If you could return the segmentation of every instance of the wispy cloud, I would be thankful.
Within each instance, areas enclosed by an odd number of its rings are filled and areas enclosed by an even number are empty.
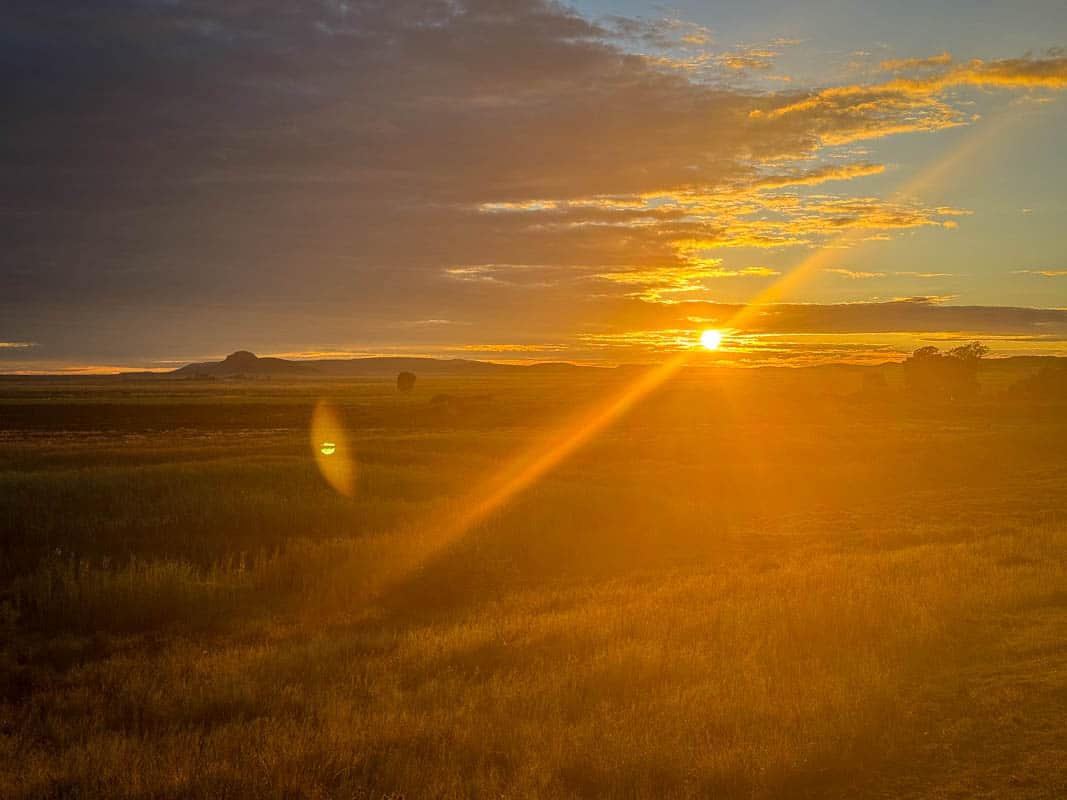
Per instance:
[[[427,318],[429,319],[411,320],[404,320],[394,323],[397,328],[438,328],[450,326],[464,325],[468,325],[469,323],[448,319],[440,318]]]
[[[665,17],[658,19],[638,19],[616,15],[608,15],[601,20],[601,24],[611,37],[638,42],[665,50],[687,45],[694,46],[702,46],[711,43],[713,36],[711,29],[697,23],[676,17]]]
[[[906,303],[937,304],[948,303],[958,298],[958,295],[913,295],[894,298],[893,302]]]
[[[629,294],[652,301],[661,300],[670,295],[702,291],[707,289],[707,281],[729,278],[765,278],[780,275],[780,271],[764,266],[752,266],[736,268],[723,268],[721,259],[709,259],[691,258],[683,265],[673,268],[629,269],[598,273],[595,277],[609,282],[640,287]]]
[[[455,349],[465,352],[480,353],[517,353],[561,352],[568,349],[571,345],[556,343],[524,343],[520,344],[512,343],[492,343],[488,344],[469,344],[459,346]]]
[[[1026,270],[1017,270],[1013,271],[1013,274],[1040,276],[1048,278],[1063,277],[1067,276],[1067,269],[1028,269]]]
[[[724,53],[714,57],[714,62],[731,70],[739,71],[758,70],[769,70],[773,68],[775,58],[780,55],[779,51],[770,49],[753,47],[739,52]]]
[[[966,86],[1011,89],[1034,89],[1061,90],[1067,87],[1067,57],[1054,52],[1045,58],[1030,57],[989,61],[975,60],[957,65],[941,56],[931,58],[887,63],[901,67],[936,67],[932,72],[926,71],[919,77],[897,78],[883,83],[864,83],[831,87],[783,103],[772,97],[769,108],[753,110],[752,117],[769,122],[790,119],[794,125],[804,123],[818,126],[823,144],[842,144],[907,132],[932,131],[969,124],[974,117],[945,97],[949,89]]]
[[[4,374],[25,376],[44,375],[99,376],[118,375],[122,373],[135,372],[161,373],[171,371],[171,367],[148,367],[125,365],[95,364],[76,365],[64,364],[47,364],[39,367],[19,368],[4,372]]]
[[[885,277],[886,273],[881,272],[858,271],[845,268],[824,268],[824,272],[841,276],[850,279],[863,279],[880,278]]]
[[[892,72],[900,72],[935,67],[944,67],[952,62],[952,57],[946,52],[934,56],[893,60],[885,60],[881,62],[880,67],[883,71]]]
[[[851,164],[837,165],[831,164],[811,170],[794,174],[771,175],[758,180],[751,186],[758,189],[771,189],[789,186],[809,185],[816,185],[833,181],[845,181],[880,174],[885,171],[885,165],[879,164],[860,162]]]

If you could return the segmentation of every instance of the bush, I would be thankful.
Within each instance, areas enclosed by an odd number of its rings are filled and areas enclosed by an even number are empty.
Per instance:
[[[988,347],[976,341],[943,353],[936,346],[928,346],[917,349],[904,363],[905,382],[911,392],[928,400],[958,400],[975,396],[979,390],[977,373],[980,361],[988,352]]]

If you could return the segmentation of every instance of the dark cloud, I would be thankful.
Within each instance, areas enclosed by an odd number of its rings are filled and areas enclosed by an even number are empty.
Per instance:
[[[664,48],[706,42],[707,32],[683,22],[591,21],[549,0],[39,0],[6,4],[0,43],[0,180],[0,242],[5,258],[0,280],[1,337],[68,354],[208,348],[207,337],[264,335],[257,325],[294,340],[365,341],[397,320],[449,318],[495,326],[498,306],[512,303],[511,318],[580,328],[586,308],[571,282],[618,270],[677,269],[693,262],[693,244],[816,242],[853,212],[831,203],[795,212],[810,223],[805,231],[756,229],[738,220],[744,197],[783,186],[872,174],[875,164],[775,173],[782,161],[815,154],[828,137],[848,140],[867,130],[893,130],[914,119],[957,121],[932,90],[865,115],[862,102],[805,104],[802,94],[773,95],[697,81],[625,46],[636,39]],[[525,285],[460,280],[447,269],[498,264],[550,266],[551,279]],[[640,198],[657,192],[697,198],[690,205],[625,211],[588,198]],[[1057,67],[1029,62],[967,68],[991,82],[1025,71],[1046,80]],[[860,213],[890,228],[934,223],[924,208],[875,214],[866,200]],[[559,204],[536,214],[487,213],[485,204],[540,200]],[[629,289],[603,282],[591,294]]]
[[[832,304],[778,304],[763,306],[754,314],[746,314],[738,332],[742,334],[795,333],[857,334],[910,332],[927,333],[948,332],[1047,337],[1067,341],[1067,309],[1050,309],[998,306],[964,306],[944,305],[939,297],[914,297],[885,302],[863,302]],[[636,302],[625,303],[614,317],[618,331],[668,329],[700,326],[693,320],[701,320],[708,324],[728,325],[744,306],[738,305],[695,301],[668,305]]]
[[[661,74],[603,41],[599,28],[555,4],[524,0],[509,2],[201,2],[36,3],[19,6],[7,23],[13,69],[6,71],[0,168],[5,180],[5,250],[12,262],[1,287],[6,296],[45,303],[68,290],[81,299],[181,293],[191,299],[244,280],[246,290],[288,288],[286,274],[299,262],[303,279],[322,278],[328,286],[339,268],[423,267],[490,257],[498,225],[471,217],[464,204],[538,196],[641,191],[693,181],[714,181],[739,168],[733,161],[744,145],[729,123],[745,114],[745,98],[690,87],[682,78]],[[710,137],[719,141],[707,154],[700,145]]]

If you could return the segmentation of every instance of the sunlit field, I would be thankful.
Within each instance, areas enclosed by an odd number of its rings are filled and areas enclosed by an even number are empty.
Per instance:
[[[570,456],[469,526],[462,524],[496,474],[633,378],[616,371],[492,378],[427,378],[403,395],[393,381],[259,382],[8,380],[0,383],[0,626],[0,797],[464,798],[469,797],[1062,797],[1067,791],[1063,730],[1067,719],[1067,417],[1054,407],[1020,407],[993,385],[973,402],[941,406],[909,402],[890,383],[885,398],[863,396],[858,371],[683,371]],[[354,468],[351,497],[335,491],[320,473],[308,427],[318,401],[332,403]]]
[[[1067,800],[1067,2],[1063,0],[799,0],[795,2],[611,0],[13,0],[0,8],[0,800]]]

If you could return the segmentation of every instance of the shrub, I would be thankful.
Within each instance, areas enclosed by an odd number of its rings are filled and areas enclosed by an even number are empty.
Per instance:
[[[978,341],[952,349],[945,354],[933,345],[916,349],[904,363],[905,382],[911,392],[929,400],[958,400],[976,395],[979,390],[977,373],[980,361],[988,352],[988,348]]]

